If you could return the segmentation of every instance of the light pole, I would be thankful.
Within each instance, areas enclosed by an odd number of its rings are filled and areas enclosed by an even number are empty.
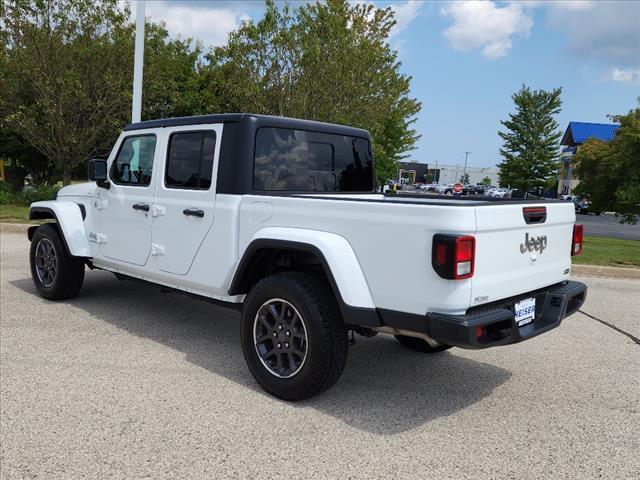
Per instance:
[[[463,176],[464,177],[466,178],[466,171],[467,165],[468,155],[472,153],[473,152],[466,151],[462,152],[465,154],[465,160]]]
[[[142,94],[143,68],[144,47],[145,27],[145,2],[142,0],[138,0],[136,6],[136,27],[135,42],[134,65],[133,91],[132,106],[132,123],[140,122],[141,118]]]

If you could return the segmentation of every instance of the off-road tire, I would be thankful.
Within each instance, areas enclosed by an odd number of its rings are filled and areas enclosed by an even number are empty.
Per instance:
[[[405,347],[412,350],[423,353],[435,353],[444,351],[451,348],[451,345],[441,344],[438,346],[434,347],[430,345],[427,341],[420,338],[408,336],[400,335],[395,335],[395,338]]]
[[[347,331],[331,288],[325,280],[301,272],[285,272],[272,275],[263,279],[252,288],[244,301],[241,323],[241,341],[244,356],[249,369],[256,380],[267,392],[283,400],[296,401],[306,399],[319,394],[330,387],[337,381],[345,366],[348,352],[348,342]],[[302,318],[306,333],[306,355],[298,371],[288,378],[282,378],[268,368],[259,355],[254,328],[258,313],[266,303],[282,299],[294,307]]]
[[[82,259],[70,256],[56,224],[43,224],[36,229],[32,238],[30,252],[30,266],[33,283],[41,296],[50,300],[62,300],[69,299],[77,295],[83,283],[85,270],[85,265]],[[55,260],[55,272],[52,276],[51,282],[45,282],[38,273],[36,263],[36,253],[41,242],[47,246],[51,246]]]

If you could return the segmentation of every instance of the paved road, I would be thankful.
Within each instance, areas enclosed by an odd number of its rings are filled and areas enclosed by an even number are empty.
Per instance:
[[[595,236],[633,240],[640,240],[640,223],[635,225],[624,224],[620,224],[618,219],[613,215],[607,214],[599,215],[592,215],[576,214],[576,222],[584,224],[585,228],[584,232],[586,236]]]
[[[458,479],[640,478],[640,346],[627,336],[592,318],[578,313],[552,332],[522,344],[484,351],[452,350],[429,357],[405,350],[392,338],[381,336],[360,340],[350,351],[349,363],[340,381],[325,394],[313,400],[291,405],[263,394],[245,368],[238,340],[238,316],[201,302],[129,282],[120,282],[105,272],[91,272],[78,299],[53,304],[36,297],[27,270],[27,244],[21,235],[1,235],[0,336],[0,478],[126,479],[147,478],[403,478]],[[591,278],[587,312],[639,337],[640,282]]]

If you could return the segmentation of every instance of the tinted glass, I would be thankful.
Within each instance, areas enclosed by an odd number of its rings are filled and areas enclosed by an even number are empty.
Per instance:
[[[305,191],[309,192],[328,191],[359,191],[364,192],[373,190],[373,160],[370,143],[367,139],[356,137],[328,134],[298,130],[268,127],[258,129],[256,136],[254,171],[254,189],[261,191]]]
[[[170,138],[165,180],[165,184],[168,188],[201,189],[205,190],[210,188],[215,144],[215,131],[202,131],[200,132],[188,132],[172,134]]]
[[[139,186],[148,186],[151,181],[156,141],[155,135],[146,135],[144,136],[133,136],[125,138],[121,146],[117,156],[111,167],[111,179],[117,184]]]

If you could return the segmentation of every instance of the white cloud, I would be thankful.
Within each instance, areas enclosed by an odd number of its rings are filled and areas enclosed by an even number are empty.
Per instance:
[[[616,68],[612,70],[610,75],[610,79],[616,82],[628,84],[640,84],[640,70],[624,70]]]
[[[205,47],[222,45],[226,43],[229,33],[240,26],[243,19],[248,18],[246,14],[242,12],[229,7],[219,8],[210,5],[181,5],[173,2],[159,1],[148,1],[145,6],[145,15],[155,21],[163,21],[171,36],[183,38],[191,37],[195,40],[202,41]],[[132,13],[134,19],[137,2],[132,2]]]
[[[391,4],[390,6],[394,12],[394,17],[396,21],[396,24],[390,33],[391,37],[399,35],[419,14],[420,10],[424,4],[421,1],[409,0],[400,4]]]
[[[497,6],[493,1],[470,1],[451,3],[441,9],[441,14],[452,18],[453,24],[443,33],[453,48],[464,51],[481,49],[483,55],[492,60],[509,54],[513,44],[513,38],[519,36],[527,36],[533,24],[533,20],[524,9],[524,4],[513,3],[502,7]]]

